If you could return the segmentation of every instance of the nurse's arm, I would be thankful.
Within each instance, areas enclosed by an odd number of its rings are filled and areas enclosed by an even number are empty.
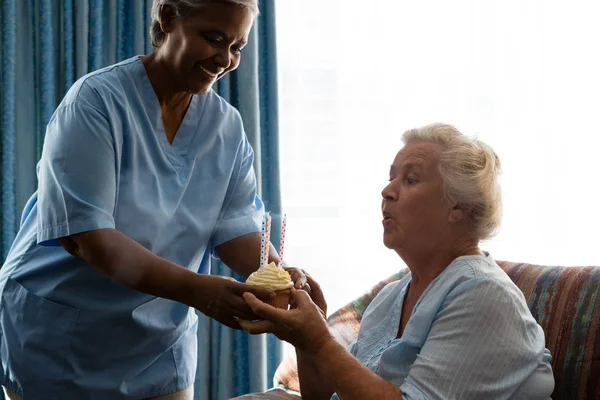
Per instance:
[[[258,269],[260,264],[261,242],[261,234],[257,232],[244,235],[226,242],[215,247],[215,250],[220,259],[230,268],[245,278]],[[279,263],[279,257],[274,247],[269,242],[269,262]]]
[[[187,303],[190,292],[194,286],[195,273],[155,255],[135,241],[124,234],[114,229],[101,229],[81,233],[58,239],[60,244],[70,253],[83,259],[91,265],[97,268],[105,275],[126,286],[146,293]],[[190,283],[185,283],[188,278]]]
[[[272,294],[268,290],[240,283],[223,277],[199,274],[155,255],[134,240],[114,229],[101,229],[76,234],[59,239],[60,244],[71,254],[81,258],[110,278],[137,291],[183,303],[195,308],[212,318],[231,327],[240,328],[234,317],[247,318],[255,317],[241,296],[246,291],[256,292],[261,299],[268,300]]]

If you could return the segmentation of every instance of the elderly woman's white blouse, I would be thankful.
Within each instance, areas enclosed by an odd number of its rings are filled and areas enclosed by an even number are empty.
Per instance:
[[[549,399],[554,387],[554,380],[550,364],[550,353],[545,347],[544,332],[532,316],[522,293],[491,257],[487,256],[465,256],[457,258],[429,285],[415,306],[401,338],[397,338],[403,301],[411,278],[410,274],[384,288],[365,311],[357,340],[350,346],[349,351],[376,374],[400,387],[404,399],[462,399]],[[339,399],[336,394],[331,399]]]

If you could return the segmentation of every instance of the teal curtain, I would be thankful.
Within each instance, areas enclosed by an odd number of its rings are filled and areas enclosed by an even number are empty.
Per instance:
[[[1,192],[2,220],[0,250],[4,260],[18,228],[21,210],[37,186],[35,167],[41,153],[46,124],[67,90],[76,79],[89,72],[136,54],[143,54],[151,50],[148,30],[152,0],[1,0],[1,15],[2,31],[0,104],[2,171]]]
[[[37,183],[35,167],[41,153],[46,125],[55,108],[74,81],[86,73],[135,55],[147,53],[152,49],[148,33],[152,0],[0,0],[0,14],[2,47],[0,51],[0,67],[1,201],[0,253],[3,262],[18,229],[21,212],[27,200],[36,189]],[[261,4],[261,14],[254,28],[239,69],[222,80],[216,88],[217,92],[240,110],[248,136],[256,153],[256,168],[261,196],[274,218],[273,237],[278,237],[281,217],[280,189],[278,171],[278,130],[274,0],[263,0]],[[222,326],[201,315],[199,327],[199,362],[196,386],[196,399],[222,399],[270,387],[275,369],[281,357],[281,345],[274,337],[262,335],[254,337]],[[212,273],[238,277],[222,264],[214,263]]]

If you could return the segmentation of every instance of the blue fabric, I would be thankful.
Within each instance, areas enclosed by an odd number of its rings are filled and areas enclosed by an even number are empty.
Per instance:
[[[3,23],[2,38],[0,125],[2,140],[2,225],[0,229],[0,253],[3,263],[16,234],[23,213],[28,216],[27,202],[37,188],[36,165],[41,155],[46,124],[65,93],[77,79],[91,71],[152,50],[148,32],[152,0],[0,0],[0,19]],[[273,237],[277,237],[281,213],[278,170],[277,107],[274,0],[261,1],[261,14],[251,34],[251,45],[244,49],[240,68],[226,77],[215,89],[240,111],[250,143],[254,149],[259,192],[268,209],[273,212]],[[198,322],[198,335],[200,342],[209,344],[198,349],[199,359],[196,380],[196,399],[221,399],[231,395],[264,390],[271,386],[271,380],[281,357],[281,344],[272,336],[250,337],[242,332],[229,330],[201,315]],[[229,268],[213,261],[212,273],[231,275]]]
[[[6,254],[14,236],[14,231],[16,227],[15,164],[16,137],[14,116],[16,107],[15,101],[16,87],[16,4],[10,0],[3,0],[1,14],[3,27],[1,36],[2,42],[2,87],[1,98],[2,114],[0,119],[2,136],[2,205],[3,209],[2,216],[2,260]]]
[[[415,305],[401,338],[397,338],[403,301],[411,280],[410,273],[400,280],[387,285],[376,297],[364,313],[357,339],[348,349],[352,354],[376,374],[398,386],[406,400],[445,399],[549,399],[554,387],[554,380],[550,364],[550,353],[545,347],[544,333],[531,314],[522,293],[501,268],[488,256],[466,256],[457,258],[428,286]],[[331,399],[339,399],[336,394]]]

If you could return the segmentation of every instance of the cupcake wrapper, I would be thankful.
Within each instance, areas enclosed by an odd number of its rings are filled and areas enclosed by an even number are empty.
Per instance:
[[[287,310],[289,305],[289,300],[291,295],[291,291],[290,289],[286,289],[284,290],[280,290],[275,292],[276,296],[273,300],[268,301],[265,303],[269,304],[274,307],[281,309]]]

